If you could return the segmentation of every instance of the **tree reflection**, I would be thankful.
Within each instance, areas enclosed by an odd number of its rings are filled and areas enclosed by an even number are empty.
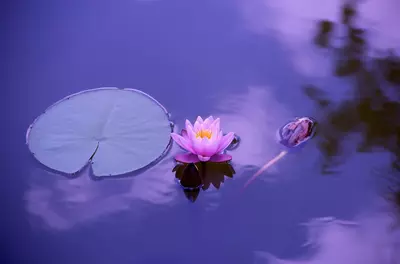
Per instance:
[[[398,190],[394,192],[394,201],[396,205],[397,203],[399,210],[400,208],[400,190]],[[400,215],[400,210],[398,212]]]
[[[400,171],[400,102],[392,96],[400,97],[400,57],[392,50],[383,51],[379,58],[372,58],[368,55],[371,50],[365,37],[369,30],[355,26],[357,10],[351,5],[347,4],[342,7],[341,13],[342,15],[341,24],[336,24],[330,21],[325,20],[318,22],[315,43],[318,47],[331,48],[335,56],[335,69],[333,74],[338,77],[350,77],[349,81],[354,81],[353,97],[334,104],[322,90],[312,85],[307,85],[302,89],[308,97],[315,102],[318,112],[323,113],[324,117],[319,123],[319,129],[317,139],[317,144],[324,158],[322,173],[334,173],[332,169],[343,161],[345,154],[343,150],[343,140],[346,134],[353,132],[360,133],[363,137],[357,148],[357,152],[371,152],[377,149],[388,150],[392,155],[392,163],[391,174],[397,177]],[[347,33],[341,45],[333,47],[331,32],[335,27],[344,27]],[[398,205],[400,214],[400,189],[397,185],[392,191],[392,200]]]
[[[388,189],[388,193],[386,196],[387,201],[392,204],[395,205],[394,209],[394,213],[397,220],[398,218],[399,220],[395,223],[394,228],[400,228],[400,184],[400,178],[398,178],[392,177],[394,178],[390,178]]]
[[[206,162],[194,163],[187,164],[183,164],[179,163],[174,167],[172,171],[175,172],[175,177],[179,180],[184,192],[185,196],[192,202],[196,201],[201,189],[204,191],[208,189],[212,185],[217,189],[219,189],[221,185],[225,180],[225,176],[231,178],[232,178],[235,173],[235,171],[231,164],[227,162],[220,163]]]
[[[318,31],[319,31],[316,37],[315,38],[315,44],[321,47],[326,48],[328,47],[331,36],[332,31],[333,27],[333,23],[329,21],[325,20],[323,20],[318,23]]]

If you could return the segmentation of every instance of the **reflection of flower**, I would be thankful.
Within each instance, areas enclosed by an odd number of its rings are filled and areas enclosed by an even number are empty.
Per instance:
[[[178,164],[174,167],[172,171],[175,172],[175,177],[179,180],[185,194],[188,199],[194,202],[196,200],[201,188],[204,191],[208,189],[211,184],[218,190],[224,181],[226,176],[230,178],[236,173],[232,166],[227,162],[221,162],[217,163],[209,162],[205,163],[197,162],[199,163],[182,164]]]
[[[231,155],[223,154],[222,153],[230,144],[234,138],[234,133],[231,132],[224,136],[223,135],[220,129],[220,118],[215,119],[211,116],[204,120],[199,116],[193,126],[187,119],[185,125],[187,129],[183,129],[181,135],[175,133],[171,133],[171,136],[177,144],[189,152],[190,153],[179,154],[175,156],[175,160],[185,163],[194,163],[200,161],[204,162],[208,161],[217,162],[224,162],[232,159]]]

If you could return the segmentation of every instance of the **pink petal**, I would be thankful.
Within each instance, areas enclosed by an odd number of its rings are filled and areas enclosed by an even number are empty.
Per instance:
[[[192,128],[193,131],[193,126],[190,121],[186,119],[185,124],[186,130],[188,130],[188,127]]]
[[[171,133],[171,136],[172,138],[179,146],[188,151],[194,153],[193,149],[190,143],[191,142],[187,140],[181,136],[175,133]]]
[[[196,122],[199,122],[197,123],[202,124],[204,122],[202,118],[199,116],[198,116],[196,120]]]
[[[183,163],[195,163],[200,161],[197,156],[191,153],[180,153],[182,154],[178,154],[173,158],[177,161]]]
[[[187,130],[186,129],[182,129],[181,134],[184,139],[189,140]]]
[[[203,129],[209,129],[214,120],[213,116],[211,116],[207,118],[202,125]]]
[[[197,121],[194,123],[193,130],[195,133],[199,132],[202,128],[202,123],[201,123]]]
[[[203,138],[194,138],[192,139],[192,143],[193,149],[195,154],[203,154],[206,143],[205,140],[207,139]]]
[[[201,155],[206,157],[210,157],[216,153],[217,153],[218,147],[218,141],[213,140],[211,141],[207,138],[203,138],[201,139],[196,139],[192,141],[192,146],[195,154]]]
[[[214,162],[224,162],[228,161],[232,159],[232,156],[227,154],[217,154],[213,156],[212,156],[209,161]]]
[[[200,161],[205,162],[209,161],[210,159],[210,157],[206,157],[201,155],[199,155],[197,156]]]
[[[214,126],[216,130],[218,133],[220,130],[220,118],[218,118],[214,120],[212,124],[213,128]]]
[[[222,131],[219,131],[217,138],[218,141],[222,141],[221,140],[223,136],[223,135]]]
[[[217,151],[218,153],[226,149],[231,143],[234,138],[234,134],[233,132],[229,132],[227,135],[223,136],[220,142],[219,147]]]
[[[212,138],[218,139],[218,135],[220,131],[220,121],[218,117],[217,119],[213,121],[214,122],[210,125],[210,129],[212,133]]]
[[[188,139],[190,142],[194,142],[192,141],[196,140],[196,135],[192,127],[187,127],[187,131],[186,129],[188,135]]]

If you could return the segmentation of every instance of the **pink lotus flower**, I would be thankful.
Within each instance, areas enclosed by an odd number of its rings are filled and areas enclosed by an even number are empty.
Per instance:
[[[187,119],[185,124],[186,128],[182,130],[181,135],[175,133],[171,133],[172,139],[181,147],[189,152],[189,153],[178,154],[175,158],[175,160],[185,163],[193,163],[201,161],[204,162],[208,161],[215,162],[223,162],[233,159],[230,155],[222,153],[230,144],[234,138],[234,133],[231,132],[223,136],[222,131],[220,129],[220,118],[215,119],[211,116],[204,120],[199,116],[193,126]]]

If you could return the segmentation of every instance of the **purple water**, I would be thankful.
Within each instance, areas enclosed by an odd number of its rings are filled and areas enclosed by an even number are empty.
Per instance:
[[[4,7],[6,84],[7,97],[2,106],[7,117],[4,135],[1,197],[3,212],[1,219],[2,249],[2,263],[78,264],[82,263],[143,264],[170,263],[178,264],[267,263],[268,253],[283,259],[310,259],[300,263],[387,264],[399,263],[390,249],[398,246],[399,236],[385,227],[391,226],[390,205],[382,200],[386,193],[386,180],[397,150],[396,141],[398,104],[387,99],[396,97],[396,89],[380,77],[378,81],[385,84],[386,97],[370,87],[373,76],[362,69],[357,77],[336,78],[333,74],[336,55],[332,51],[317,48],[312,42],[317,18],[331,19],[329,9],[331,5],[340,13],[340,3],[330,4],[320,10],[309,1],[301,7],[289,1],[264,3],[260,0],[242,1],[194,1],[172,0],[144,1],[37,0],[33,1],[13,1]],[[47,107],[59,99],[82,90],[104,86],[128,87],[142,90],[160,101],[170,112],[178,130],[183,128],[185,118],[194,121],[198,115],[220,117],[223,131],[234,131],[241,137],[240,147],[230,152],[236,174],[226,181],[219,190],[211,187],[200,194],[195,203],[188,202],[174,178],[172,156],[180,151],[176,145],[165,159],[143,174],[133,177],[95,181],[84,175],[73,180],[44,171],[31,157],[24,140],[27,127]],[[242,186],[262,165],[282,150],[275,136],[278,128],[295,116],[311,116],[318,121],[320,129],[301,151],[288,154],[241,194]],[[338,223],[319,232],[322,248],[315,250],[302,246],[309,238],[306,227],[298,224],[320,217],[331,217],[360,223],[361,233]],[[319,95],[310,85],[318,86],[326,95]],[[386,114],[372,112],[373,107],[386,110]],[[389,44],[382,34],[380,45]],[[360,144],[364,146],[365,153],[358,152]],[[383,147],[378,151],[369,145]],[[391,39],[398,36],[388,31]],[[397,5],[388,0],[386,5]],[[303,7],[305,12],[294,12]],[[387,123],[394,124],[386,130]]]

